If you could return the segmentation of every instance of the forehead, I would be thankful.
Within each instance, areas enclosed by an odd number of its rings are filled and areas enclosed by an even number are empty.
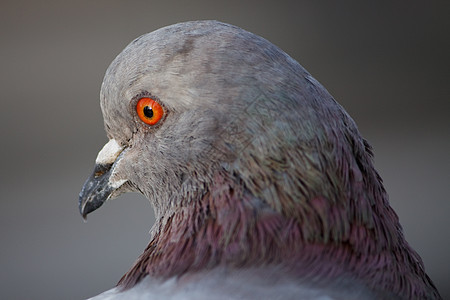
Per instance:
[[[151,93],[162,98],[167,98],[167,105],[171,106],[170,97],[163,97],[169,90],[178,92],[178,101],[182,105],[193,105],[188,100],[201,92],[207,92],[227,74],[232,75],[228,70],[232,64],[235,72],[243,68],[241,63],[236,63],[232,60],[243,60],[239,52],[246,53],[245,45],[251,45],[253,36],[246,36],[251,34],[232,26],[214,22],[210,24],[206,22],[194,22],[170,26],[139,37],[127,46],[116,58],[107,70],[102,86],[101,95],[102,107],[107,108],[111,101],[123,101],[123,99],[129,99],[143,90],[151,89]],[[115,107],[119,103],[114,103]]]
[[[222,47],[216,42],[219,29],[214,31],[204,26],[200,28],[195,28],[195,26],[182,26],[182,24],[177,24],[169,27],[163,28],[142,36],[136,39],[132,42],[116,57],[107,70],[102,87],[102,94],[104,94],[106,99],[125,91],[126,89],[135,85],[142,81],[144,76],[151,81],[156,81],[160,78],[160,82],[154,82],[154,86],[158,86],[166,80],[163,75],[182,75],[199,67],[196,63],[200,64],[212,59],[211,53]],[[208,43],[203,40],[208,36]]]
[[[213,22],[193,22],[170,26],[139,37],[128,45],[116,58],[107,70],[101,89],[101,105],[106,127],[117,127],[114,131],[126,131],[127,136],[131,133],[117,119],[127,120],[130,112],[130,100],[144,91],[160,99],[165,106],[173,111],[191,109],[208,106],[217,110],[214,106],[231,103],[233,98],[243,102],[254,99],[253,93],[260,92],[261,89],[276,90],[275,76],[270,74],[279,74],[281,70],[291,63],[285,54],[269,42],[259,37],[234,26]]]

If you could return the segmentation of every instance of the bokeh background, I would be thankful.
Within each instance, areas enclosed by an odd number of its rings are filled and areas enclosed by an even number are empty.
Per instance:
[[[106,141],[99,104],[99,90],[105,70],[118,53],[135,37],[166,25],[188,20],[215,19],[234,24],[267,38],[297,60],[331,92],[357,122],[362,133],[374,146],[376,166],[383,178],[393,206],[400,217],[407,239],[423,258],[428,272],[445,298],[450,299],[450,198],[450,124],[449,120],[450,74],[450,13],[444,2],[422,1],[119,1],[27,1],[0,1],[0,91],[1,95],[0,126],[1,139],[0,196],[0,299],[79,299],[95,295],[113,286],[146,246],[154,219],[150,203],[140,195],[128,194],[106,204],[84,223],[78,213],[78,193],[84,181],[90,173],[98,151]]]

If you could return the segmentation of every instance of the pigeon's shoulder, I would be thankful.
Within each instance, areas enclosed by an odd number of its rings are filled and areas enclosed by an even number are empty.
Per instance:
[[[193,274],[186,274],[179,278],[171,278],[164,280],[156,279],[148,276],[132,288],[125,290],[116,287],[90,299],[93,300],[106,300],[127,299],[132,300],[155,299],[191,300],[209,299],[213,300],[238,299],[301,299],[305,300],[366,299],[377,299],[376,295],[359,284],[355,284],[350,281],[343,281],[338,283],[316,284],[305,282],[294,281],[290,278],[281,274],[279,277],[274,277],[271,270],[259,268],[235,271],[221,269],[201,272]]]

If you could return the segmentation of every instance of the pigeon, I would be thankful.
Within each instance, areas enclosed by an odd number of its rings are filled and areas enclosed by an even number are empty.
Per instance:
[[[156,220],[150,232],[150,242],[131,268],[113,288],[91,299],[442,299],[425,270],[422,260],[406,241],[397,215],[391,207],[380,177],[374,167],[372,147],[360,134],[354,121],[318,81],[311,76],[298,62],[267,40],[235,26],[215,21],[191,21],[164,27],[135,39],[114,60],[107,70],[101,87],[100,100],[106,133],[109,139],[96,158],[94,172],[86,181],[79,195],[79,209],[83,218],[110,200],[126,192],[141,192],[152,204]]]

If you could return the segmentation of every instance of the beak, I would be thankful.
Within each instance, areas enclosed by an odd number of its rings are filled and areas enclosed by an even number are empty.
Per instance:
[[[119,155],[123,152],[124,148],[117,143],[113,138],[102,148],[97,157],[93,173],[86,181],[79,195],[79,211],[85,221],[87,216],[87,215],[97,209],[110,198],[114,191],[116,190],[126,182],[126,180],[121,180],[118,182],[111,182],[110,179],[112,172],[116,163],[120,159]]]

